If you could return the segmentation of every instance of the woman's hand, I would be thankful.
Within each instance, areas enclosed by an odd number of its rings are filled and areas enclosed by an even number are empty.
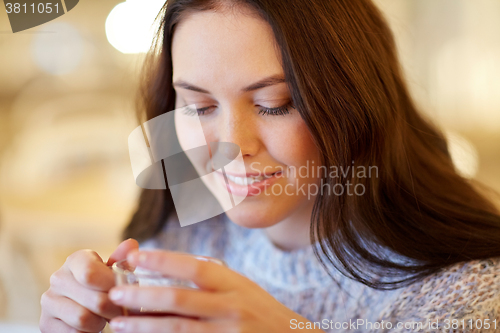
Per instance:
[[[192,280],[201,290],[193,290],[169,287],[150,286],[152,287],[124,286],[114,287],[110,292],[109,297],[118,305],[133,309],[147,308],[199,319],[172,316],[158,317],[141,316],[137,317],[116,317],[110,323],[115,332],[142,333],[157,332],[188,333],[225,333],[236,332],[241,333],[270,332],[274,333],[291,332],[290,321],[295,318],[298,322],[309,322],[279,302],[254,282],[236,272],[215,263],[202,261],[176,252],[160,251],[129,252],[128,259],[131,264],[159,272],[173,277]]]
[[[104,328],[108,320],[121,314],[121,308],[112,303],[108,297],[108,292],[115,284],[114,275],[109,266],[118,260],[125,258],[128,252],[139,249],[137,241],[130,239],[121,243],[110,257],[107,263],[104,263],[97,253],[89,250],[80,250],[69,256],[63,266],[50,277],[50,288],[42,295],[41,302],[42,309],[40,321],[40,328],[42,333],[99,332]]]

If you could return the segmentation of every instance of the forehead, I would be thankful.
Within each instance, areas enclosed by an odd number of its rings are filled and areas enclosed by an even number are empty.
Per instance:
[[[236,11],[205,11],[191,13],[182,19],[175,30],[172,43],[173,80],[180,78],[185,80],[208,81],[223,77],[229,80],[235,80],[239,77],[244,77],[248,79],[283,73],[279,54],[271,27],[266,21],[254,15]]]

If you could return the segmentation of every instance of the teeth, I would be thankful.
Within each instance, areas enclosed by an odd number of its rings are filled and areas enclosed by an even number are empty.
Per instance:
[[[229,175],[227,175],[227,178],[231,181],[239,185],[250,185],[254,183],[263,181],[265,179],[272,177],[272,175],[265,177],[267,176],[251,177],[236,177]]]

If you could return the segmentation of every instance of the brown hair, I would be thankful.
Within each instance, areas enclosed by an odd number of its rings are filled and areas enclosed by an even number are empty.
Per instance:
[[[158,39],[145,66],[145,79],[141,94],[142,108],[147,120],[174,109],[175,95],[172,85],[171,41],[176,24],[189,12],[219,9],[229,4],[250,7],[272,27],[282,58],[282,63],[294,104],[310,131],[322,156],[322,164],[328,168],[339,165],[378,166],[378,177],[325,177],[323,182],[332,188],[337,184],[363,184],[367,191],[361,196],[324,194],[316,198],[311,219],[311,243],[321,239],[315,253],[328,271],[332,265],[346,275],[374,288],[391,289],[406,285],[457,262],[500,256],[500,217],[497,208],[479,192],[471,182],[458,174],[452,163],[443,134],[418,113],[406,87],[397,57],[392,33],[377,7],[370,0],[240,0],[228,1],[206,0],[168,0],[163,9]],[[123,236],[144,240],[160,232],[170,214],[175,214],[172,198],[168,190],[143,190],[137,210]]]

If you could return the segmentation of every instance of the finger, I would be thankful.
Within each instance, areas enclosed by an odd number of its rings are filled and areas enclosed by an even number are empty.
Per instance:
[[[61,320],[69,326],[80,331],[87,332],[99,332],[106,326],[106,319],[96,315],[72,300],[63,296],[53,296],[48,292],[43,300],[42,299],[43,306],[46,310],[48,315]]]
[[[115,250],[111,255],[108,260],[107,262],[107,266],[110,266],[117,261],[121,260],[126,258],[127,254],[131,251],[140,249],[139,248],[139,243],[134,239],[130,238],[122,242]]]
[[[89,289],[106,292],[114,286],[115,282],[113,272],[109,269],[96,252],[89,250],[82,250],[74,253],[67,259],[66,266],[78,282]]]
[[[144,268],[160,272],[165,275],[177,278],[190,280],[202,289],[223,291],[226,290],[231,290],[243,283],[250,283],[250,280],[224,266],[211,262],[203,261],[182,253],[170,251],[160,251],[136,251],[129,253],[127,258],[130,263]]]
[[[109,300],[108,293],[89,289],[78,283],[70,272],[65,270],[60,270],[53,274],[50,279],[51,289],[56,293],[71,299],[96,314],[105,318],[110,319],[122,314],[122,309]]]
[[[39,328],[41,333],[55,333],[53,332],[62,333],[88,333],[82,331],[76,330],[65,323],[59,319],[54,318],[52,317],[44,316],[42,310],[42,316],[41,316]]]
[[[122,286],[111,289],[109,296],[115,303],[124,307],[135,309],[143,308],[157,311],[177,314],[187,316],[206,318],[227,318],[233,313],[232,306],[224,299],[222,295],[205,291],[171,287],[147,286]]]
[[[110,322],[111,328],[117,333],[135,333],[139,332],[144,333],[222,333],[229,333],[228,325],[223,325],[222,322],[216,322],[204,321],[179,317],[170,316],[162,317],[144,317],[117,317]]]

